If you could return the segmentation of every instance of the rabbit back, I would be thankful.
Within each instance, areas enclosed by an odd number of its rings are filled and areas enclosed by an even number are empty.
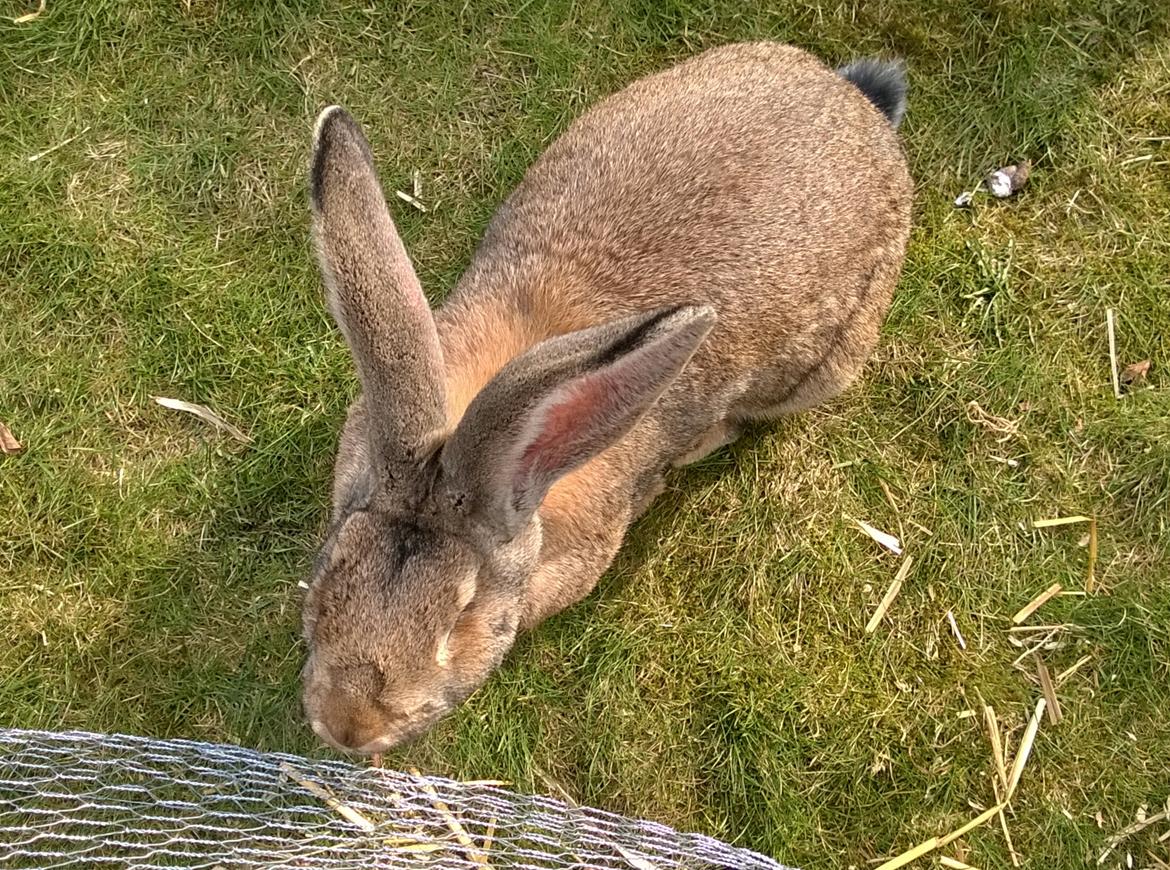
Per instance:
[[[472,307],[490,323],[501,358],[546,337],[669,304],[704,303],[716,308],[719,322],[682,375],[651,412],[680,450],[696,428],[723,418],[751,419],[810,407],[851,382],[875,344],[900,268],[909,231],[911,182],[895,128],[855,85],[800,49],[763,42],[716,49],[629,86],[584,115],[539,158],[493,219],[464,278],[439,315],[441,336]]]

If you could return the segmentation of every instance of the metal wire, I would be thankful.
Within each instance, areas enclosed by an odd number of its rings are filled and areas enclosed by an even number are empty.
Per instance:
[[[786,870],[772,860],[701,835],[679,833],[666,826],[485,785],[244,749],[228,745],[75,732],[0,730],[0,867],[286,868],[573,868],[577,870]]]

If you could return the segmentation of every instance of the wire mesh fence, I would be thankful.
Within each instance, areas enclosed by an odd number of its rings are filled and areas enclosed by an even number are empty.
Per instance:
[[[74,732],[0,730],[0,867],[39,868],[75,867],[214,868],[282,867],[295,868],[578,868],[582,870],[786,870],[770,859],[700,835],[680,833],[668,827],[541,797],[519,795],[491,783],[468,783],[208,743]]]

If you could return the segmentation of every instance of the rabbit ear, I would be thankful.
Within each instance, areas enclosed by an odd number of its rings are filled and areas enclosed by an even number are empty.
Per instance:
[[[688,306],[663,309],[550,339],[510,363],[477,395],[444,448],[440,459],[451,492],[466,511],[508,541],[523,529],[555,480],[590,460],[629,431],[682,370],[716,321],[713,308]]]
[[[372,462],[380,483],[398,492],[410,482],[435,433],[445,422],[442,354],[431,312],[388,210],[373,163],[370,147],[358,124],[339,106],[326,108],[318,118],[314,139],[310,183],[313,236],[332,312],[352,352],[365,397]]]

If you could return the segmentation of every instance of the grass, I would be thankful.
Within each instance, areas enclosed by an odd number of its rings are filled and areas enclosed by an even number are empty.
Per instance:
[[[436,300],[454,283],[492,211],[544,145],[588,105],[632,78],[714,44],[760,36],[796,42],[835,62],[867,52],[897,52],[909,60],[913,98],[903,133],[918,189],[912,249],[880,349],[859,386],[818,411],[760,431],[684,474],[636,529],[597,594],[523,639],[496,678],[447,723],[388,762],[466,778],[493,778],[726,838],[802,867],[861,867],[956,827],[992,802],[990,749],[977,712],[982,697],[1000,713],[1013,755],[1040,690],[1008,631],[1011,614],[1055,581],[1079,589],[1086,560],[1079,527],[1032,531],[1032,519],[1085,512],[1100,518],[1099,595],[1054,599],[1032,621],[1069,624],[1044,659],[1055,674],[1088,653],[1093,659],[1059,687],[1064,721],[1044,724],[1007,819],[1025,867],[1072,867],[1095,861],[1108,835],[1170,796],[1170,167],[1170,13],[1158,0],[994,3],[773,4],[654,2],[382,4],[54,1],[30,24],[0,23],[0,417],[29,448],[0,460],[0,725],[183,736],[321,754],[298,712],[299,589],[323,527],[330,465],[340,418],[356,387],[345,350],[325,313],[307,241],[305,160],[312,119],[323,104],[342,101],[366,122],[388,188],[408,189],[417,168],[428,213],[393,204],[424,284]],[[1017,198],[957,211],[950,202],[989,169],[1024,155],[1035,161],[1032,181]],[[898,566],[845,516],[903,533],[916,565],[876,633],[862,631]],[[1116,310],[1120,361],[1154,360],[1149,380],[1117,402],[1111,390],[1104,310]],[[248,447],[150,401],[157,394],[208,404],[253,435]],[[949,849],[982,868],[1011,866],[994,822]],[[970,401],[1020,427],[1007,439],[967,412]],[[1155,826],[1129,844],[1138,867],[1162,850]],[[943,617],[950,609],[969,644],[960,651]]]

